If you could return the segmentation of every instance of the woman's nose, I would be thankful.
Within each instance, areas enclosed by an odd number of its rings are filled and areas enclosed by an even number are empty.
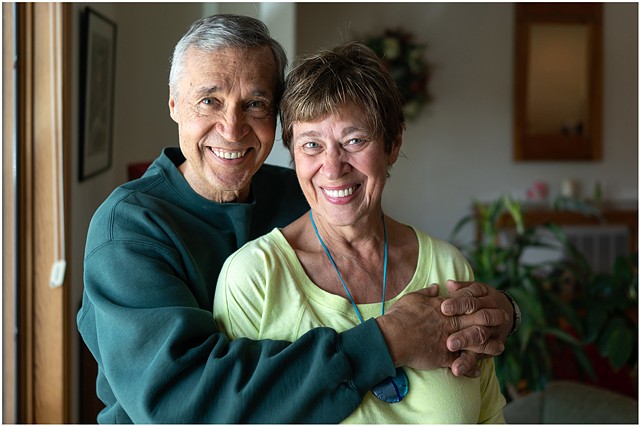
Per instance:
[[[347,166],[348,168],[348,163],[344,161],[343,154],[339,149],[330,149],[325,152],[325,157],[323,167],[323,173],[330,179],[334,180],[340,178],[346,171]]]

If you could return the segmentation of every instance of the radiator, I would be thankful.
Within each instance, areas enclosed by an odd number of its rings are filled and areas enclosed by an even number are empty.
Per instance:
[[[592,267],[595,273],[609,273],[613,271],[613,266],[616,259],[620,256],[624,256],[629,254],[629,230],[626,226],[608,225],[600,226],[567,226],[563,228],[569,240],[586,258]]]
[[[590,264],[594,273],[611,273],[617,257],[629,254],[629,229],[623,225],[572,226],[563,226],[563,229],[569,240],[585,257]],[[565,254],[559,249],[529,248],[523,253],[522,262],[529,264],[537,264],[542,262],[560,260]],[[541,238],[550,243],[557,241],[549,231],[542,229],[538,231]]]

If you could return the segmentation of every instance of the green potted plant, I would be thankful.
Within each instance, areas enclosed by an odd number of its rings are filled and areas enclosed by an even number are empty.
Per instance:
[[[617,258],[611,272],[595,274],[586,260],[577,263],[576,271],[581,278],[577,280],[578,288],[573,304],[583,320],[583,335],[585,344],[596,346],[601,356],[607,360],[614,372],[626,367],[632,372],[637,372],[638,358],[638,348],[637,344],[638,328],[637,314],[638,300],[638,257],[636,252],[629,255]],[[580,259],[581,253],[575,253],[573,258]]]
[[[579,308],[584,310],[587,319],[586,336],[588,342],[594,342],[600,350],[601,354],[608,358],[613,368],[617,369],[627,366],[637,370],[638,358],[637,338],[638,334],[637,312],[638,300],[638,258],[636,253],[626,257],[617,258],[612,274],[604,274],[594,275],[592,280],[584,291],[586,295],[580,302]]]
[[[596,385],[633,397],[637,397],[638,339],[638,320],[637,316],[638,298],[638,253],[634,252],[618,257],[609,271],[596,274],[584,256],[569,243],[563,233],[558,233],[557,237],[564,248],[566,264],[563,274],[565,280],[571,284],[571,290],[569,296],[565,298],[565,303],[570,304],[576,313],[581,324],[579,333],[572,326],[565,324],[564,328],[575,336],[579,338],[590,363],[595,368],[584,378],[584,372],[572,367],[565,351],[557,350],[553,353],[555,375],[560,379],[571,380],[581,379]],[[596,206],[587,202],[574,200],[570,205],[565,204],[559,208],[597,217],[601,215]],[[554,205],[559,209],[557,201]]]
[[[525,227],[520,204],[506,195],[490,204],[475,203],[475,212],[459,220],[452,233],[452,241],[458,245],[472,265],[476,279],[509,293],[518,303],[522,312],[522,321],[519,330],[507,340],[504,354],[496,358],[496,369],[504,393],[509,399],[514,398],[520,393],[543,389],[553,377],[552,355],[558,350],[569,350],[583,371],[593,377],[593,369],[583,349],[582,337],[584,333],[583,322],[574,306],[563,299],[563,290],[568,278],[575,276],[573,263],[562,256],[555,260],[547,260],[531,263],[523,261],[523,255],[530,249],[542,248],[571,253],[575,251],[566,239],[561,228],[553,224],[531,227]],[[474,222],[479,227],[479,237],[469,244],[461,244],[456,241],[462,228]],[[500,220],[505,213],[514,224],[507,231]],[[542,228],[549,232],[541,233]]]

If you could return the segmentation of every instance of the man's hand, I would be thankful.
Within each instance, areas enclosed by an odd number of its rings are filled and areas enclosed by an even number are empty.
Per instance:
[[[458,323],[456,327],[459,331],[452,333],[447,340],[447,348],[453,352],[463,350],[459,358],[454,361],[451,368],[455,375],[461,375],[461,370],[470,375],[469,367],[475,364],[477,359],[482,357],[498,355],[504,351],[504,343],[513,325],[513,308],[506,296],[490,286],[477,282],[460,282],[449,280],[447,284],[450,298],[443,301],[441,308],[443,314],[455,318]],[[487,327],[487,323],[494,326]]]
[[[468,315],[452,316],[443,315],[443,299],[438,296],[438,286],[434,285],[422,290],[403,296],[390,308],[386,314],[376,319],[386,342],[395,365],[428,370],[443,367],[451,367],[454,374],[458,375],[465,374],[473,377],[477,376],[477,358],[472,352],[458,353],[447,349],[447,342],[451,335],[458,336],[461,350],[467,346],[474,348],[485,346],[490,332],[462,330],[466,327],[475,327],[479,330],[494,328],[505,323],[505,312],[498,308],[482,310],[484,304],[491,305],[488,301],[470,301],[479,291],[485,298],[487,290],[482,290],[483,283],[478,285],[462,294],[455,291],[454,298],[458,300],[452,304],[452,315],[456,315],[462,306]]]
[[[500,355],[504,349],[504,344],[513,324],[513,308],[506,296],[490,286],[477,282],[460,282],[449,280],[447,286],[450,298],[446,299],[441,305],[442,313],[448,316],[455,316],[460,322],[459,327],[460,331],[451,335],[448,340],[447,345],[451,351],[465,349],[488,355]],[[492,328],[481,327],[489,323],[495,324],[497,326]]]

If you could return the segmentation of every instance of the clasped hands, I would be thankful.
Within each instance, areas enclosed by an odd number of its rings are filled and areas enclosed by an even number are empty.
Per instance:
[[[512,325],[512,306],[504,295],[488,285],[477,282],[460,282],[449,280],[447,286],[449,295],[445,298],[438,296],[439,290],[438,285],[432,285],[422,290],[403,296],[390,308],[386,314],[376,319],[386,342],[395,365],[427,370],[443,367],[451,368],[453,375],[475,377],[479,375],[478,360],[484,357],[498,355],[503,352],[505,342]]]

